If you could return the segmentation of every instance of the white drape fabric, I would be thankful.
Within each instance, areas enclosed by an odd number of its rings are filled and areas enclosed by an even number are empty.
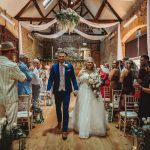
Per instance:
[[[148,55],[150,58],[150,0],[147,0],[147,43]]]
[[[74,29],[75,32],[85,38],[92,40],[101,40],[103,39],[108,35],[100,36],[89,35],[85,33],[78,30],[79,29]]]
[[[123,58],[122,48],[121,43],[121,37],[120,28],[120,24],[119,22],[111,23],[102,24],[96,23],[91,22],[85,19],[80,16],[79,15],[80,21],[90,26],[97,28],[105,28],[112,27],[118,24],[118,36],[117,53],[117,59],[119,60]],[[30,31],[42,31],[47,29],[53,25],[55,23],[57,23],[57,19],[56,18],[51,21],[45,24],[39,25],[28,24],[23,22],[19,22],[19,50],[21,54],[22,52],[22,33],[21,26]],[[92,40],[101,40],[105,38],[107,36],[105,35],[103,36],[99,36],[89,35],[78,30],[79,29],[74,29],[74,33],[75,32],[85,38]],[[67,31],[64,30],[62,30],[54,34],[48,35],[44,35],[39,33],[35,33],[35,35],[43,38],[47,38],[49,39],[53,38],[57,38],[61,36]],[[148,23],[150,24],[149,22],[150,20],[150,11],[149,0],[148,1],[148,14],[147,12],[148,20],[149,20]],[[148,42],[148,46],[149,50],[150,50],[150,46],[149,48],[150,42],[150,29],[149,27]],[[149,51],[149,56],[150,54],[150,52]],[[72,11],[74,11],[73,9]]]
[[[122,46],[121,39],[120,25],[120,22],[118,25],[118,34],[117,47],[117,60],[122,60],[123,56]]]
[[[22,31],[20,21],[19,24],[19,54],[22,54],[23,53],[22,46]]]
[[[48,35],[44,35],[39,33],[35,33],[35,35],[40,37],[50,39],[57,38],[63,35],[66,31],[62,30],[58,32],[57,33]]]
[[[45,24],[39,25],[35,25],[22,22],[21,23],[22,26],[26,29],[30,31],[39,31],[46,30],[47,29],[55,23],[57,22],[57,19],[56,18],[51,21]]]
[[[80,16],[79,15],[80,19],[80,22],[84,23],[90,26],[97,28],[105,28],[112,27],[118,24],[120,22],[110,23],[104,23],[106,24],[102,23],[101,24],[97,23],[94,23],[85,19]]]

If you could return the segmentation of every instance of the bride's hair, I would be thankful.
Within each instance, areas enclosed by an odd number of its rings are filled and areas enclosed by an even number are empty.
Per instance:
[[[89,62],[93,62],[93,69],[91,70],[96,71],[96,64],[94,63],[94,59],[91,57],[87,57],[85,60],[85,64],[83,69],[87,70],[86,64]]]

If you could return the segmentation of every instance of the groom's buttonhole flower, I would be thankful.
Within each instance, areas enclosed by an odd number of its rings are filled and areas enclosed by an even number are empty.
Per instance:
[[[65,68],[68,68],[68,64],[63,64],[64,69]]]

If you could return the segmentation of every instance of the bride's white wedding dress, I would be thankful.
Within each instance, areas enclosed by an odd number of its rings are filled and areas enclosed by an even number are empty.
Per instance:
[[[82,138],[88,138],[90,135],[105,136],[106,132],[106,113],[101,95],[97,99],[90,87],[88,86],[87,81],[89,77],[89,73],[86,71],[81,71],[78,76],[79,84],[80,85],[79,88],[78,96],[74,110],[72,118],[73,122],[73,127],[78,133],[79,131],[79,137]],[[99,72],[94,72],[97,73]]]

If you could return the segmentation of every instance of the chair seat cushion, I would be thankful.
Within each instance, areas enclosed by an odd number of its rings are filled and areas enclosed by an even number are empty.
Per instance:
[[[135,112],[127,111],[127,117],[129,118],[133,118],[138,117],[137,113]],[[121,111],[123,112],[120,112],[120,115],[124,117],[125,115],[125,111]]]
[[[27,118],[28,116],[28,111],[19,111],[17,114],[17,118]],[[33,116],[32,115],[32,112],[29,112],[29,117]]]

